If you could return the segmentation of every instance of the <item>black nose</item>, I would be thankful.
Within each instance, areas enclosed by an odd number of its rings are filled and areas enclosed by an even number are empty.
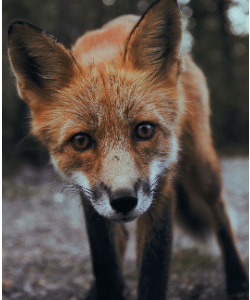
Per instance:
[[[137,204],[138,201],[137,198],[129,196],[123,196],[125,197],[113,198],[111,201],[111,205],[114,210],[118,213],[127,213],[133,209]]]

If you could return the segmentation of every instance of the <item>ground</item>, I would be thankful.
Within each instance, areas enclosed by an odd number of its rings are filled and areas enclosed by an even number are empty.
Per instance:
[[[3,200],[2,205],[3,233],[2,237],[3,245],[3,299],[48,300],[48,299],[73,300],[83,299],[93,280],[88,244],[80,201],[74,190],[59,184],[52,169],[48,168],[38,171],[25,165],[17,175],[3,179]],[[214,237],[205,245],[198,244],[184,234],[179,228],[175,228],[174,250],[169,287],[169,300],[226,300],[223,268],[217,244]],[[249,178],[247,158],[222,158],[223,179],[227,196],[227,206],[237,238],[240,252],[247,269],[249,254],[248,234],[249,226],[248,190]],[[134,224],[130,222],[131,242],[128,249],[124,270],[127,282],[132,292],[133,297],[135,297],[137,278],[135,267],[134,235],[133,230]]]

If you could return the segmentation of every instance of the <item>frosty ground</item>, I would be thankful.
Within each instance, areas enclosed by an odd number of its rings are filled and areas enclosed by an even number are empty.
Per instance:
[[[3,299],[42,299],[78,300],[83,299],[93,280],[91,268],[90,255],[81,205],[78,196],[73,189],[61,185],[50,166],[39,171],[26,165],[16,175],[3,180],[3,201],[2,205],[3,231]],[[175,228],[174,249],[171,267],[171,276],[169,286],[169,300],[225,300],[226,298],[223,268],[218,247],[215,238],[211,238],[207,244],[199,244],[186,235],[179,228]],[[248,239],[249,223],[249,193],[248,189],[249,179],[248,158],[234,157],[236,158],[223,158],[221,162],[228,210],[236,234],[240,253],[248,270],[249,248]],[[135,298],[137,279],[137,273],[135,269],[135,254],[134,223],[129,223],[130,235],[130,242],[124,267],[124,272],[128,285],[132,292],[131,300]]]

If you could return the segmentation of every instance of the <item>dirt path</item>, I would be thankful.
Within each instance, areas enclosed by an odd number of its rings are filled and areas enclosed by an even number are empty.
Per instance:
[[[81,208],[78,197],[75,192],[48,182],[55,181],[55,174],[49,169],[38,172],[26,166],[16,177],[3,180],[3,299],[42,299],[79,300],[83,298],[91,283],[92,277],[88,243]],[[169,300],[193,300],[197,299],[221,300],[226,299],[225,292],[224,277],[220,260],[218,248],[214,239],[208,244],[198,248],[196,244],[179,230],[175,229],[174,254],[171,271],[171,280],[169,288]],[[227,205],[239,243],[239,248],[247,266],[249,253],[248,236],[249,225],[248,211],[248,182],[248,159],[242,158],[222,159],[223,177],[227,194]],[[134,245],[133,222],[129,226],[131,233],[131,242],[128,249],[127,258],[124,270],[128,283],[135,296],[137,274],[134,269],[135,254]]]

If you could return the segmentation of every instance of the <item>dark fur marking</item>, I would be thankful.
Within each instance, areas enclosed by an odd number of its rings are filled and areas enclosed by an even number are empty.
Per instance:
[[[8,37],[9,39],[13,31],[15,25],[26,25],[32,28],[41,33],[45,33],[45,31],[40,28],[39,27],[34,25],[26,20],[20,19],[16,19],[12,21],[9,26],[8,33]]]
[[[35,58],[30,55],[28,50],[23,43],[19,41],[16,45],[17,49],[18,47],[19,52],[22,52],[23,59],[23,63],[21,67],[23,73],[24,72],[26,74],[31,81],[42,88],[44,87],[44,81],[41,75],[42,75],[41,66],[37,63]]]
[[[97,186],[93,187],[92,191],[93,201],[97,202],[102,195],[104,190],[108,195],[110,199],[111,192],[110,188],[107,186],[102,182]]]

